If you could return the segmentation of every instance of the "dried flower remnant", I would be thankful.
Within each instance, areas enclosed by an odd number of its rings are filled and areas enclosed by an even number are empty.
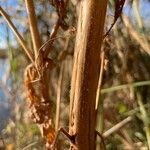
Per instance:
[[[47,90],[45,84],[44,84],[42,79],[39,80],[38,77],[38,73],[34,65],[30,64],[26,69],[25,74],[25,86],[27,91],[28,103],[30,111],[30,115],[33,121],[38,124],[41,130],[42,134],[42,135],[47,141],[47,145],[48,147],[52,144],[55,137],[55,130],[54,125],[52,122],[52,115],[51,109],[50,109],[52,105],[50,99],[46,96],[48,91]]]

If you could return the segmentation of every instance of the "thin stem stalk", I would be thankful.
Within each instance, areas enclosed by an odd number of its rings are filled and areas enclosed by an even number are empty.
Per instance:
[[[38,28],[37,23],[37,21],[35,11],[34,4],[33,0],[25,0],[26,8],[29,20],[30,30],[33,44],[34,51],[35,57],[36,59],[38,55],[38,51],[42,44]]]
[[[10,19],[10,18],[6,12],[5,12],[1,6],[0,7],[0,13],[3,17],[7,23],[8,25],[14,33],[18,41],[24,50],[27,55],[31,61],[33,64],[34,62],[34,56],[32,52],[27,46],[25,42],[25,41],[16,28]]]

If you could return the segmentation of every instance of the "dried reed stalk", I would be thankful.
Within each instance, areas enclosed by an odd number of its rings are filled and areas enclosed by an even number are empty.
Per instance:
[[[79,15],[77,33],[75,51],[73,71],[71,87],[71,91],[70,122],[70,134],[75,136],[75,144],[78,150],[84,150],[82,149],[91,150],[95,150],[95,118],[96,120],[95,111],[96,95],[96,91],[98,84],[99,69],[100,63],[99,58],[101,49],[101,45],[103,40],[103,31],[107,5],[107,0],[97,1],[89,0],[88,2],[85,0],[79,2],[80,7],[79,11]],[[74,149],[76,148],[71,148]]]

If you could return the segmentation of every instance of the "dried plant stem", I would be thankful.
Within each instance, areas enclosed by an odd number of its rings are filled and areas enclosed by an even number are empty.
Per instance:
[[[120,140],[120,141],[128,148],[126,149],[133,150],[137,149],[134,145],[132,141],[133,140],[130,140],[126,138],[119,134],[116,134],[116,138]]]
[[[54,41],[54,40],[67,38],[68,36],[68,39],[71,35],[69,33],[68,35],[56,36],[58,37],[54,36],[54,37],[49,39],[40,47],[39,52],[44,49],[50,48],[49,49],[48,55],[50,51],[52,47],[52,45]],[[46,57],[47,55],[43,56]]]
[[[38,142],[34,142],[29,144],[23,148],[21,149],[23,150],[27,150],[33,146],[36,146],[34,145],[38,144]]]
[[[25,0],[29,21],[31,35],[34,49],[35,61],[35,65],[29,65],[26,70],[25,77],[25,85],[27,89],[28,95],[28,96],[30,100],[29,109],[30,107],[31,116],[34,121],[34,122],[38,124],[42,134],[46,141],[46,147],[47,149],[51,149],[51,144],[52,144],[55,137],[55,127],[54,129],[52,110],[53,105],[49,95],[49,82],[50,78],[49,74],[51,70],[53,65],[53,61],[51,61],[47,62],[49,66],[50,67],[45,67],[44,55],[43,51],[40,51],[40,47],[42,46],[42,42],[39,33],[36,18],[34,5],[33,0]],[[36,88],[33,83],[32,84],[35,80],[38,85]],[[40,78],[40,80],[37,79]]]
[[[62,91],[62,85],[63,81],[64,67],[64,62],[62,62],[60,70],[60,73],[58,81],[57,94],[57,98],[56,111],[56,115],[55,130],[57,131],[59,128],[60,112],[61,99]]]
[[[41,39],[40,37],[38,28],[37,23],[35,11],[34,4],[33,0],[25,0],[26,7],[29,20],[30,29],[33,45],[35,57],[36,59],[38,54],[38,49],[40,48],[42,44]]]
[[[60,114],[60,106],[61,100],[62,88],[63,78],[65,63],[66,54],[68,49],[70,38],[68,37],[67,36],[65,44],[64,49],[61,54],[62,54],[58,60],[61,61],[62,61],[61,67],[60,69],[60,73],[58,83],[57,93],[57,97],[56,112],[56,119],[55,126],[56,132],[59,128],[59,124]]]
[[[65,134],[65,136],[71,143],[74,147],[76,149],[77,149],[75,144],[74,141],[74,136],[72,136],[69,134],[68,133],[64,128],[60,128],[57,132],[54,142],[52,146],[52,149],[55,150],[56,148],[57,141],[60,134],[62,133],[64,136]]]
[[[142,99],[142,97],[139,92],[136,92],[138,105],[139,105],[142,118],[143,124],[144,122],[145,130],[146,137],[147,139],[148,149],[150,149],[150,120],[147,112],[144,106]]]
[[[144,31],[144,26],[141,16],[142,16],[140,12],[139,1],[140,0],[134,0],[133,3],[133,9],[135,14],[135,18],[136,18],[139,28],[142,32],[142,34],[141,34],[143,39],[143,43],[146,45],[147,49],[150,49],[150,47],[148,39],[144,33],[143,35]]]
[[[58,30],[60,26],[59,22],[59,18],[56,23],[53,27],[52,32],[51,32],[49,40],[47,40],[46,44],[47,44],[44,50],[44,57],[48,56],[49,53],[52,48],[52,45],[55,39],[57,39],[56,35],[57,35]],[[45,45],[44,43],[43,47]]]
[[[103,94],[111,92],[113,92],[124,89],[132,87],[138,87],[143,86],[150,85],[150,81],[149,80],[147,81],[143,81],[137,82],[126,84],[115,86],[113,86],[109,88],[102,89],[101,92]]]
[[[103,145],[103,149],[106,150],[106,147],[103,136],[97,131],[96,130],[96,135],[98,135],[99,136],[101,140]],[[101,148],[101,143],[100,146]]]
[[[25,42],[23,38],[18,31],[10,19],[10,18],[6,12],[4,11],[2,7],[0,7],[0,13],[8,24],[11,29],[14,33],[17,38],[18,41],[24,50],[27,55],[31,61],[33,64],[34,62],[34,56],[31,50],[27,47]]]
[[[105,57],[105,53],[104,50],[101,54],[101,59],[100,72],[98,85],[96,99],[96,105],[95,109],[97,110],[98,108],[99,100],[102,87],[102,81],[104,69],[104,61]]]
[[[105,53],[106,52],[102,51],[101,56],[101,58],[100,71],[98,84],[96,98],[96,105],[95,107],[97,119],[96,117],[96,125],[98,129],[99,132],[102,133],[104,124],[104,113],[103,102],[103,98],[101,96],[102,82],[104,69]],[[99,106],[99,110],[98,112],[98,108]]]
[[[139,4],[139,0],[134,0],[133,3],[133,8],[136,19],[138,24],[139,28],[143,30],[143,22],[141,18]]]
[[[105,16],[106,14],[107,2],[106,0],[98,1],[89,0],[87,4],[87,0],[83,0],[79,2],[79,16],[76,40],[74,59],[73,71],[71,87],[71,91],[70,114],[70,134],[75,135],[75,143],[78,150],[84,150],[82,149],[90,150],[94,150],[96,146],[95,143],[95,123],[96,115],[95,111],[96,95],[97,85],[98,87],[99,69],[100,63],[99,59],[101,50],[101,46],[103,39],[103,35]]]
[[[150,47],[148,42],[144,42],[145,40],[135,29],[131,23],[131,22],[127,16],[123,15],[122,16],[124,23],[128,30],[130,30],[130,34],[131,34],[133,39],[140,45],[143,50],[146,50],[144,51],[150,55],[150,48],[148,47]]]
[[[109,136],[113,133],[117,131],[125,125],[132,120],[132,117],[130,116],[128,117],[117,124],[110,129],[105,132],[104,132],[102,136],[104,137],[102,138],[107,138]]]

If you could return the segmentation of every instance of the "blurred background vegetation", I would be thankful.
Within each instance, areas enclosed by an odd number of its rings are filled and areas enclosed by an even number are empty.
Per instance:
[[[104,133],[113,127],[118,123],[122,123],[123,119],[130,118],[123,127],[118,127],[111,135],[106,137],[105,140],[106,149],[113,150],[146,150],[150,149],[150,80],[150,67],[149,63],[150,57],[150,0],[126,0],[122,15],[104,41],[103,48],[105,52],[105,67],[100,98],[100,102],[98,108],[97,125],[97,129],[100,133]],[[2,17],[0,15],[0,149],[21,149],[25,150],[34,149],[44,149],[42,139],[38,127],[32,122],[28,116],[28,109],[26,103],[26,95],[23,82],[23,76],[25,67],[29,64],[29,60],[23,52],[15,37]],[[60,99],[60,116],[59,127],[63,127],[68,128],[69,100],[70,83],[72,70],[72,65],[74,49],[75,36],[68,31],[59,30],[58,37],[54,43],[53,49],[49,57],[56,61],[62,51],[66,50],[67,54],[66,58],[60,62],[58,66],[53,69],[51,73],[50,87],[50,96],[54,103],[54,115],[56,114],[57,100]],[[29,47],[32,48],[31,38],[24,1],[20,0],[1,0],[0,4],[10,16],[13,22],[28,44]],[[35,5],[38,21],[38,25],[41,37],[44,43],[48,38],[53,26],[57,18],[57,14],[55,8],[53,8],[48,0],[43,0],[39,1],[35,0]],[[77,13],[78,9],[76,0],[70,0],[68,6],[68,10],[66,22],[72,27],[76,27],[77,19]],[[109,3],[104,33],[106,32],[113,21],[115,8],[115,0],[110,0]],[[60,145],[65,145],[66,143],[65,138],[61,136]]]

